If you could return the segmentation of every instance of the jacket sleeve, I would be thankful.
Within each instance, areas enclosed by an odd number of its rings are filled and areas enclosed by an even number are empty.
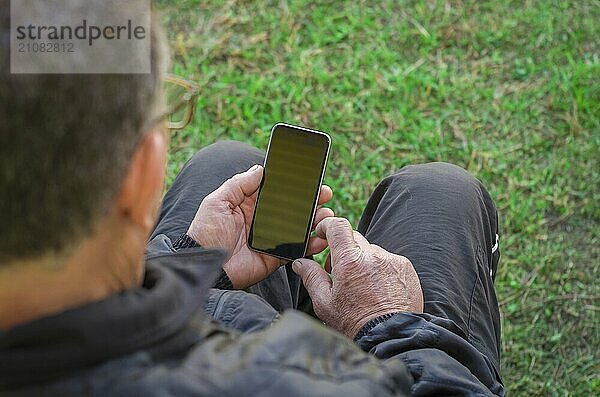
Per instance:
[[[151,355],[141,353],[129,358],[129,362],[137,360],[135,366],[127,364],[127,371],[121,369],[116,380],[112,379],[99,395],[124,396],[162,396],[192,397],[202,396],[237,397],[250,396],[273,397],[408,397],[413,380],[405,364],[400,360],[380,360],[364,352],[350,340],[299,312],[290,311],[283,314],[280,319],[261,332],[249,333],[239,333],[234,330],[222,328],[213,322],[199,321],[195,328],[199,333],[191,346],[168,360],[154,361]]]
[[[356,342],[362,349],[381,359],[390,360],[400,359],[408,368],[415,382],[411,389],[412,394],[418,396],[461,395],[484,396],[493,395],[504,396],[505,390],[493,366],[487,357],[480,352],[464,338],[460,336],[460,331],[451,321],[427,314],[397,313],[360,332]]]
[[[204,321],[199,323],[196,342],[169,363],[152,361],[148,355],[141,354],[136,358],[147,362],[131,370],[129,376],[119,376],[119,382],[111,382],[111,390],[103,395],[193,396],[206,395],[228,396],[297,397],[327,396],[360,397],[422,396],[426,395],[447,396],[451,395],[486,396],[492,394],[470,369],[449,354],[450,348],[435,348],[435,333],[426,323],[435,324],[420,316],[408,314],[396,315],[369,330],[359,341],[359,345],[374,354],[367,354],[350,340],[299,312],[288,311],[270,326],[258,333],[239,333]]]
[[[168,254],[191,248],[200,248],[200,245],[195,242],[192,238],[187,235],[187,233],[183,233],[178,239],[173,242],[165,235],[160,234],[156,236],[151,240],[149,242],[146,247],[146,259],[155,256]],[[234,289],[231,281],[226,272],[220,268],[219,275],[213,285],[214,288],[226,290],[232,290]]]
[[[189,352],[184,364],[175,368],[179,378],[176,395],[188,395],[186,389],[202,386],[207,395],[231,396],[298,397],[324,396],[367,397],[409,396],[412,379],[405,364],[399,360],[380,360],[362,351],[350,340],[303,314],[295,311],[288,311],[283,314],[280,319],[261,332],[246,334],[218,331],[204,337],[202,342]]]

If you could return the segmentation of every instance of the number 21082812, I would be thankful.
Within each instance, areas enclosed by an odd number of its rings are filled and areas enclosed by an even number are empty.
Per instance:
[[[70,53],[75,52],[74,45],[73,43],[49,43],[44,42],[40,43],[35,42],[33,43],[18,43],[18,52],[23,53]]]

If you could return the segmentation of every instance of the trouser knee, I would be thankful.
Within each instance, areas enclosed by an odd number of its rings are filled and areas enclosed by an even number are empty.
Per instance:
[[[459,194],[480,194],[484,191],[484,195],[489,196],[488,192],[480,181],[462,167],[453,164],[442,162],[432,162],[423,164],[411,165],[404,167],[398,172],[386,178],[387,183],[401,183],[401,185],[410,189],[420,190],[420,188],[425,188],[433,192],[438,191],[455,192]]]
[[[212,144],[201,149],[187,162],[182,171],[185,173],[201,173],[205,177],[209,174],[222,176],[226,179],[237,173],[245,171],[254,164],[262,164],[264,160],[264,152],[259,149],[245,143],[236,141],[229,140],[227,141],[219,141]]]

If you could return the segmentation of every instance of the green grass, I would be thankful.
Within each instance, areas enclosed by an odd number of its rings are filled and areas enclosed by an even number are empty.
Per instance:
[[[265,149],[272,124],[279,121],[301,124],[330,132],[334,141],[326,181],[336,192],[331,208],[356,224],[366,200],[379,179],[407,164],[441,160],[464,166],[487,185],[500,210],[502,259],[497,282],[503,325],[502,373],[510,395],[598,395],[600,391],[599,325],[600,211],[600,5],[596,0],[566,1],[273,1],[161,0],[160,4],[172,47],[175,72],[199,81],[203,89],[194,125],[173,137],[169,174],[172,179],[184,161],[198,149],[218,139],[237,139]]]

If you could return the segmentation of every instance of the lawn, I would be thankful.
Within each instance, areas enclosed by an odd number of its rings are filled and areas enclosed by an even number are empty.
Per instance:
[[[487,185],[500,211],[502,256],[497,282],[503,325],[502,372],[510,395],[598,395],[600,391],[599,323],[600,209],[600,2],[593,0],[570,1],[239,1],[159,0],[174,57],[173,72],[200,82],[203,91],[193,125],[173,136],[169,173],[171,180],[186,159],[199,148],[220,139],[237,139],[265,149],[272,124],[281,120],[330,132],[333,139],[332,154],[325,180],[336,192],[331,207],[356,225],[365,202],[378,180],[405,165],[433,161],[449,161],[467,169]]]

